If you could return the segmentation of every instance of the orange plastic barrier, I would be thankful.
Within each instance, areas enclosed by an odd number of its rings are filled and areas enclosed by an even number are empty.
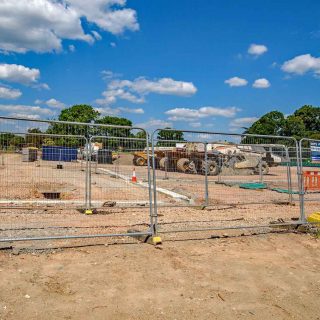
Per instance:
[[[320,190],[320,178],[319,171],[305,171],[304,174],[304,186],[305,190]]]

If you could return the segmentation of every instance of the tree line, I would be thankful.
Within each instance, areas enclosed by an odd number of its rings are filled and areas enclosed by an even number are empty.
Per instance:
[[[96,136],[92,142],[103,142],[104,148],[113,149],[140,150],[146,148],[146,131],[130,129],[132,126],[132,121],[126,118],[111,116],[103,116],[90,105],[83,104],[70,107],[62,110],[57,119],[59,121],[73,122],[76,124],[56,123],[52,122],[45,131],[38,128],[30,128],[25,135],[19,135],[12,133],[0,133],[0,145],[1,149],[13,149],[20,148],[24,146],[31,146],[39,148],[44,145],[51,146],[61,146],[80,147],[85,145],[85,140],[79,137],[84,137],[88,138]],[[161,146],[163,140],[183,140],[183,134],[177,131],[170,131],[160,130],[157,138]],[[107,126],[96,126],[93,124],[105,125]]]
[[[292,115],[285,116],[282,112],[276,111],[272,111],[264,115],[250,126],[249,128],[246,128],[244,133],[250,134],[271,135],[293,137],[297,139],[305,138],[316,139],[320,139],[320,107],[316,107],[309,105],[305,105],[295,111]]]

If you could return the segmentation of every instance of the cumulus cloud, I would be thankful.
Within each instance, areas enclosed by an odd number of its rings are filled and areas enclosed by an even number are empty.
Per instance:
[[[190,96],[196,93],[197,89],[192,82],[179,81],[169,78],[163,78],[151,80],[143,77],[139,77],[132,81],[128,80],[118,80],[118,79],[110,81],[107,87],[107,90],[102,93],[103,97],[102,99],[97,99],[96,102],[100,105],[109,105],[115,103],[117,99],[121,99],[129,101],[135,103],[141,103],[145,102],[145,96],[151,93],[154,93],[164,95]],[[110,72],[107,74],[110,75]]]
[[[44,108],[42,108],[39,106],[19,105],[9,104],[0,104],[0,108],[1,112],[8,114],[9,116],[22,117],[26,117],[30,118],[31,117],[35,119],[38,119],[42,117],[46,117],[53,116],[54,112],[51,110]]]
[[[241,128],[250,126],[253,123],[259,119],[256,117],[244,117],[242,118],[237,118],[232,120],[229,125],[231,130],[236,130]]]
[[[248,49],[248,53],[255,56],[259,56],[263,54],[268,51],[268,48],[264,45],[255,44],[251,44],[249,48]]]
[[[253,84],[253,87],[259,89],[265,89],[270,87],[271,86],[270,82],[266,79],[265,78],[261,78],[256,80],[255,80]]]
[[[37,69],[33,68],[29,68],[22,65],[12,64],[0,64],[0,80],[9,81],[7,82],[12,82],[29,85],[29,84],[36,83],[38,80],[40,76],[40,71]]]
[[[201,122],[192,122],[188,124],[193,128],[198,128],[202,126]]]
[[[62,50],[62,40],[64,39],[85,41],[91,43],[99,38],[97,31],[85,32],[82,26],[82,20],[85,19],[88,23],[88,28],[97,27],[102,30],[116,34],[120,34],[127,30],[135,31],[139,29],[139,25],[137,19],[136,11],[129,8],[125,8],[126,0],[62,0],[58,1],[54,0],[2,0],[0,3],[0,50],[7,52],[13,52],[24,53],[28,51],[33,51],[41,53]]]
[[[113,71],[109,70],[104,70],[100,73],[102,74],[102,78],[105,80],[109,80],[114,78],[118,78],[122,76],[122,74],[118,73],[114,73]]]
[[[5,99],[16,99],[20,97],[21,97],[22,93],[21,91],[17,89],[13,89],[5,87],[0,86],[0,98]]]
[[[92,33],[95,39],[99,41],[103,38],[102,37],[97,31],[92,31]]]
[[[305,55],[300,55],[295,57],[292,59],[287,61],[282,65],[281,69],[285,72],[300,75],[302,75],[308,72],[312,72],[316,75],[320,75],[320,58],[314,57],[309,54],[303,54]]]
[[[96,110],[100,112],[103,115],[119,115],[123,113],[138,114],[144,114],[144,109],[140,108],[135,108],[119,107],[115,108],[106,106],[107,107],[96,108]]]
[[[236,115],[236,113],[240,111],[240,109],[235,107],[225,107],[227,108],[213,107],[210,106],[206,107],[202,107],[198,109],[184,108],[176,108],[166,111],[165,114],[169,116],[168,120],[173,121],[187,121],[199,119],[209,117],[219,116],[224,117],[232,117]]]
[[[136,31],[139,29],[139,25],[137,21],[137,15],[135,10],[128,8],[118,8],[126,6],[126,0],[65,0],[66,3],[77,12],[80,17],[84,17],[90,22],[95,24],[103,30],[110,32],[114,34],[119,34],[123,33],[126,29]]]
[[[173,126],[172,122],[167,121],[158,119],[151,119],[147,121],[142,123],[137,123],[135,126],[146,129],[151,130],[153,130],[159,128],[172,128]]]
[[[227,84],[231,87],[237,87],[246,86],[248,82],[247,80],[242,78],[237,77],[233,77],[231,78],[226,80],[223,82]]]
[[[64,103],[57,100],[53,98],[50,99],[46,101],[45,100],[45,104],[49,107],[53,108],[62,109],[67,107]]]

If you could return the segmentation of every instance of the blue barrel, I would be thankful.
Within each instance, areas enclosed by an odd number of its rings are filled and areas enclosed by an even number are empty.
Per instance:
[[[58,146],[43,146],[42,149],[42,160],[47,161],[57,161],[68,162],[72,161],[77,160],[77,148],[66,147]]]

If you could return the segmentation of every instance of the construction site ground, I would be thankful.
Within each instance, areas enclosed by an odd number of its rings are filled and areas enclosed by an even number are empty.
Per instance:
[[[104,239],[96,239],[91,246],[74,248],[24,252],[0,251],[0,319],[116,319],[145,320],[153,318],[160,319],[275,319],[319,319],[320,279],[319,273],[320,263],[320,240],[308,234],[279,233],[224,238],[206,239],[201,235],[190,237],[190,241],[166,240],[160,248],[140,243],[105,245]]]
[[[298,233],[295,228],[282,228],[272,223],[296,222],[300,213],[297,193],[293,193],[291,203],[289,192],[276,192],[273,188],[288,190],[287,167],[272,167],[269,174],[263,177],[266,189],[242,189],[239,184],[261,182],[258,175],[208,177],[209,206],[202,207],[205,197],[204,176],[157,170],[158,222],[163,244],[156,247],[143,242],[143,238],[125,237],[90,238],[31,241],[8,241],[0,243],[0,319],[221,319],[319,319],[318,306],[320,295],[320,267],[319,240],[316,236]],[[135,167],[137,183],[131,181],[133,171],[132,156],[126,155],[112,165],[93,163],[91,168],[92,202],[98,209],[94,215],[85,215],[82,209],[85,198],[85,162],[63,163],[63,169],[57,169],[57,162],[44,162],[26,163],[21,161],[21,154],[6,155],[0,166],[0,239],[15,239],[45,237],[86,236],[109,234],[125,234],[129,231],[149,232],[148,176],[146,167]],[[312,193],[306,205],[307,214],[319,211],[319,193]],[[45,199],[44,192],[60,192],[60,199]],[[292,168],[292,191],[297,190],[296,170]],[[194,229],[212,229],[199,232]]]

